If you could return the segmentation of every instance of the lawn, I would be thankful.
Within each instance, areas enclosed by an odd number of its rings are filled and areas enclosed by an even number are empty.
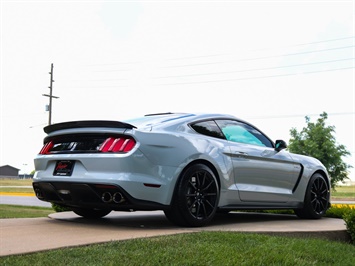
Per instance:
[[[335,192],[334,189],[331,193],[333,201],[334,200],[351,200],[355,201],[355,186],[338,186],[340,187],[336,187]]]
[[[45,217],[54,212],[55,211],[51,208],[41,207],[30,206],[26,206],[10,205],[0,204],[0,219],[11,218],[28,218]]]
[[[0,179],[0,186],[32,186],[32,179],[15,179],[4,178]]]
[[[301,238],[280,237],[257,234],[229,232],[198,232],[200,233],[181,234],[123,241],[114,241],[103,244],[88,245],[83,247],[67,248],[24,255],[0,257],[0,265],[121,265],[339,265],[346,266],[355,265],[355,246],[344,243],[307,238]]]
[[[34,192],[32,188],[32,179],[0,179],[0,193],[26,193],[26,194],[30,193],[34,196]]]

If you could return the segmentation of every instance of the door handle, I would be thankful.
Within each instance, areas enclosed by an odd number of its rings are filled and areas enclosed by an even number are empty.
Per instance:
[[[236,157],[244,157],[248,155],[247,153],[238,151],[236,152],[235,153]]]

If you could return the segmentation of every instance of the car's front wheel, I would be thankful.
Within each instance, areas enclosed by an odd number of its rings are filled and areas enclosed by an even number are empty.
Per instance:
[[[305,196],[303,208],[299,209],[295,209],[294,211],[298,217],[303,218],[314,219],[318,219],[322,217],[326,212],[329,206],[329,201],[330,193],[328,185],[324,177],[320,174],[316,172],[311,178],[309,182]]]
[[[204,164],[196,164],[189,167],[182,175],[178,182],[176,192],[170,210],[165,210],[166,217],[171,221],[176,224],[184,226],[203,226],[210,222],[215,215],[218,206],[219,194],[219,188],[217,180],[212,170]]]
[[[96,219],[101,218],[107,215],[112,211],[110,210],[92,209],[77,208],[73,208],[73,212],[78,215],[88,219]]]

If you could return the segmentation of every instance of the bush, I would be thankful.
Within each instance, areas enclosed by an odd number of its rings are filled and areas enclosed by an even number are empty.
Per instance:
[[[348,205],[332,205],[332,207],[328,209],[326,213],[326,217],[334,218],[338,218],[343,219],[344,214],[352,211],[352,208]]]
[[[355,207],[352,205],[332,205],[332,207],[327,211],[326,215],[327,217],[336,218],[340,218],[344,220],[346,225],[347,230],[350,235],[352,243],[355,244]]]
[[[349,233],[353,244],[355,244],[355,210],[353,210],[346,212],[343,216],[344,221],[345,221],[348,233]]]
[[[71,209],[65,206],[59,205],[60,204],[51,203],[52,204],[52,208],[57,212],[60,212],[71,211]]]

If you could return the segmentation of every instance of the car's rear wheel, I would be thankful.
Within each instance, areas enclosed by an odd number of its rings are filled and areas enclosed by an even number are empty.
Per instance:
[[[73,208],[73,212],[78,215],[88,219],[96,219],[101,218],[107,215],[112,211],[110,210],[93,209],[77,208]]]
[[[177,189],[170,210],[165,211],[166,217],[174,223],[183,226],[203,226],[210,222],[215,215],[217,209],[219,197],[219,188],[217,180],[212,170],[204,164],[196,164],[191,166],[185,171],[183,173],[177,184]]]
[[[326,212],[328,208],[329,204],[329,200],[330,194],[328,185],[326,181],[322,175],[316,172],[311,178],[308,185],[304,201],[304,205],[302,209],[295,209],[294,211],[298,217],[302,218],[313,219],[318,219],[322,217]]]

